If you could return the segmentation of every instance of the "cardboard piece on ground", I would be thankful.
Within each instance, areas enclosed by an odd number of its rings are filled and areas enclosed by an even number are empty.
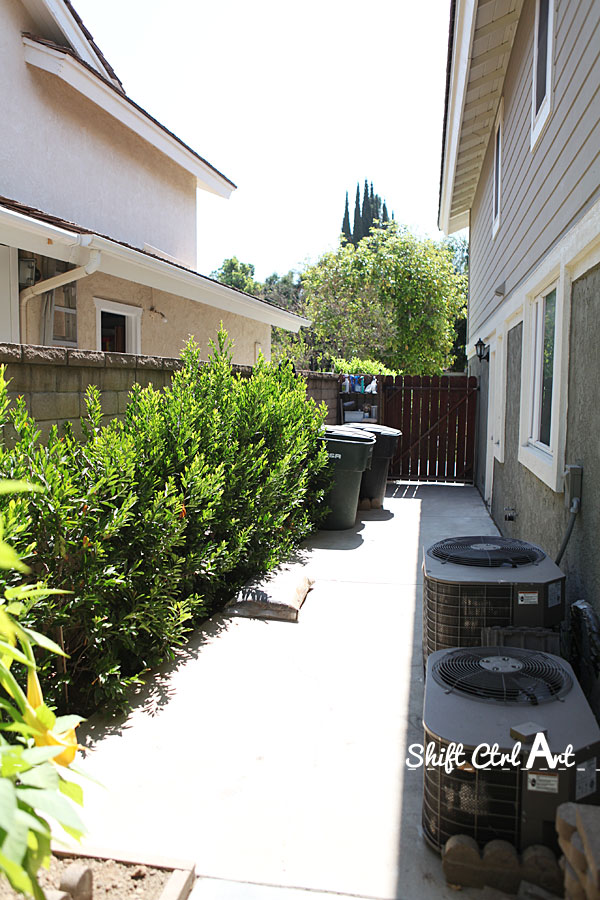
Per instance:
[[[239,616],[297,622],[299,611],[314,581],[297,567],[279,569],[259,581],[253,581],[246,584],[232,600],[228,602],[223,611],[224,615]]]

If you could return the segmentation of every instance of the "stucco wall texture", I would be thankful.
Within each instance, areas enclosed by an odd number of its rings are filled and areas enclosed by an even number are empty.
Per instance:
[[[600,557],[598,531],[600,492],[600,467],[599,416],[597,399],[600,395],[600,367],[596,361],[600,341],[600,265],[572,284],[570,336],[570,365],[567,424],[566,463],[583,465],[582,506],[560,567],[567,573],[567,595],[570,602],[585,598],[600,613]],[[493,518],[504,535],[531,541],[541,546],[550,556],[556,557],[569,519],[563,495],[555,493],[517,461],[518,443],[522,341],[522,323],[508,332],[507,357],[507,392],[505,434],[505,463],[495,461],[492,510]],[[515,507],[516,521],[507,523],[504,518],[504,507]]]
[[[256,343],[260,344],[263,354],[268,361],[271,357],[271,326],[233,313],[228,312],[172,294],[101,273],[96,273],[77,282],[77,327],[78,349],[97,350],[95,298],[122,303],[142,309],[141,328],[141,353],[160,357],[178,357],[189,336],[193,336],[199,345],[202,358],[208,358],[210,339],[215,340],[221,321],[233,343],[233,362],[239,365],[253,365],[256,361]],[[40,297],[31,300],[27,309],[27,332],[23,342],[33,344],[41,344],[40,317],[42,302]]]
[[[77,92],[50,74],[34,69],[25,62],[21,31],[37,31],[20,0],[4,0],[0,6],[0,83],[13,86],[12,90],[0,90],[0,120],[2,124],[2,140],[0,144],[0,194],[143,249],[145,242],[195,268],[196,262],[196,189],[195,178]]]

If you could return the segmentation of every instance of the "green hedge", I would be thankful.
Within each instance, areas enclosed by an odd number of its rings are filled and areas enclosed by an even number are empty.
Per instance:
[[[327,410],[306,399],[305,384],[287,367],[280,368],[260,360],[250,378],[233,373],[227,335],[221,331],[208,363],[201,364],[198,347],[191,341],[183,355],[183,368],[174,374],[171,385],[161,390],[133,386],[125,417],[101,428],[100,394],[96,388],[88,388],[83,442],[76,440],[68,427],[60,437],[54,428],[45,447],[21,397],[9,413],[4,376],[0,377],[0,426],[10,417],[19,437],[14,447],[0,446],[0,475],[41,484],[46,491],[1,501],[4,534],[30,564],[33,581],[51,579],[52,586],[72,593],[52,597],[24,612],[24,621],[60,642],[69,655],[65,672],[50,657],[42,663],[48,700],[62,709],[73,706],[85,714],[98,706],[125,707],[127,686],[171,655],[193,627],[216,609],[250,577],[259,576],[278,564],[319,523],[327,479],[327,455],[318,436]]]

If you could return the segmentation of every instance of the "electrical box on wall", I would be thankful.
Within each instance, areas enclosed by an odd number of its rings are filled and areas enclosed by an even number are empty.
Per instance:
[[[580,465],[568,465],[565,467],[564,480],[564,485],[565,505],[569,510],[575,497],[581,499],[583,467]]]

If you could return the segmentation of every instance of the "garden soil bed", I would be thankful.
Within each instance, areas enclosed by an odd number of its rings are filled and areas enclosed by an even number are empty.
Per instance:
[[[43,891],[59,890],[63,873],[72,865],[83,865],[92,869],[93,881],[93,900],[164,900],[185,900],[190,893],[194,878],[193,867],[188,866],[180,869],[176,863],[169,865],[138,863],[78,854],[69,855],[59,852],[52,855],[49,870],[39,870],[38,877]],[[23,900],[23,895],[14,892],[4,880],[0,885],[0,900]]]

